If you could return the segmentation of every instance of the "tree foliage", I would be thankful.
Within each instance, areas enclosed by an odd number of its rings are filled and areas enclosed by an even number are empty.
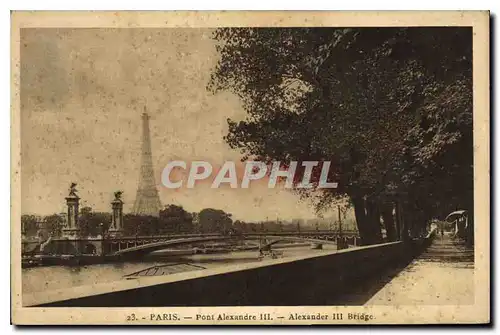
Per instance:
[[[232,227],[233,222],[231,218],[232,215],[221,210],[209,208],[201,210],[199,214],[199,219],[200,231],[203,233],[219,233],[224,234],[229,233]]]
[[[22,231],[25,236],[31,237],[36,235],[38,229],[37,224],[37,217],[34,215],[30,215],[26,214],[21,216],[21,223]]]
[[[193,218],[192,214],[188,212],[181,206],[174,205],[170,204],[172,205],[167,205],[164,209],[160,211],[159,220],[159,234],[164,233],[165,234],[170,233],[174,233],[193,232]]]
[[[53,214],[44,217],[44,227],[47,231],[49,235],[50,236],[57,237],[61,236],[62,227],[64,223],[64,218],[57,214]]]
[[[80,212],[78,223],[80,230],[79,234],[83,237],[96,237],[99,235],[101,235],[108,230],[111,223],[111,214],[103,212],[93,212],[91,207],[83,207]]]
[[[125,235],[130,236],[150,236],[158,234],[158,224],[159,220],[158,217],[143,215],[129,214],[125,214],[123,220],[123,227]]]
[[[320,191],[301,190],[302,195],[313,199],[318,209],[328,206],[338,197],[348,196],[354,206],[359,230],[364,244],[381,242],[382,217],[388,239],[395,240],[396,234],[392,214],[394,201],[404,211],[403,230],[421,227],[426,220],[456,207],[464,206],[471,210],[472,202],[472,94],[471,84],[472,37],[470,28],[447,28],[221,28],[214,35],[221,58],[207,87],[213,92],[229,90],[239,96],[248,114],[245,120],[228,120],[229,132],[225,138],[231,147],[242,151],[242,159],[279,160],[283,162],[313,160],[332,162],[331,177],[339,182],[339,188]]]

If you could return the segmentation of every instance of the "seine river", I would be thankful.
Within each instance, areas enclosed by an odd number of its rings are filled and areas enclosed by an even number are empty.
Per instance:
[[[122,280],[124,276],[158,265],[172,265],[172,273],[176,273],[203,268],[223,267],[232,264],[237,264],[255,262],[261,261],[258,251],[238,251],[229,253],[182,256],[166,257],[162,260],[156,260],[136,262],[113,263],[82,266],[57,266],[35,267],[22,269],[22,281],[23,293],[28,293],[102,283],[113,281]],[[314,250],[309,246],[300,246],[278,249],[275,250],[279,258],[283,258],[304,255],[311,255],[329,252],[336,249],[335,245],[323,245],[324,250]],[[266,257],[263,259],[270,259],[270,257]]]

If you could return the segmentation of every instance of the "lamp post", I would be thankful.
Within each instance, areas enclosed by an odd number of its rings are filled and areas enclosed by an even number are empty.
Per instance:
[[[343,237],[342,226],[342,222],[340,205],[338,205],[338,214],[339,230],[339,234],[337,244],[337,250],[345,249],[348,246],[346,246],[342,237]]]

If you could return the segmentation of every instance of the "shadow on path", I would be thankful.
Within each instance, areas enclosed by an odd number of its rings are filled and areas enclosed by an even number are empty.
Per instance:
[[[456,239],[448,234],[436,236],[430,246],[419,256],[374,295],[366,304],[375,305],[465,305],[474,303],[474,250],[465,246],[464,242]]]
[[[384,271],[368,278],[361,278],[357,281],[352,282],[350,286],[345,288],[345,292],[343,294],[333,298],[330,305],[351,306],[363,305],[395,277],[406,268],[407,268],[412,261],[408,261],[388,268]]]
[[[453,281],[453,274],[464,269],[474,269],[474,249],[466,247],[463,242],[455,239],[446,233],[444,236],[436,236],[433,240],[432,244],[413,260],[390,267],[375,276],[361,278],[356,282],[352,282],[342,295],[332,298],[332,304],[339,305],[363,305],[367,303],[391,304],[403,301],[408,304],[412,302],[410,297],[413,293],[417,300],[426,301],[426,295],[438,302],[439,295],[446,296],[447,301],[454,299],[454,294],[440,288],[441,293],[434,292],[432,287],[444,285],[443,281]],[[391,292],[387,296],[380,294],[383,290]],[[457,296],[468,292],[464,288],[464,292],[456,293]],[[426,285],[431,288],[426,290]],[[407,299],[399,299],[403,296]]]

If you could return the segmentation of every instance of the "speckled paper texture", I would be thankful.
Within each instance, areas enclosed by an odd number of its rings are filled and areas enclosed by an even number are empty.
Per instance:
[[[12,323],[20,325],[64,324],[69,325],[119,324],[124,325],[224,325],[481,324],[490,323],[490,300],[489,13],[476,11],[412,12],[330,12],[326,11],[202,12],[132,12],[25,12],[11,14],[11,183],[11,261]],[[446,233],[433,226],[432,241],[403,265],[376,273],[351,292],[326,287],[331,279],[332,287],[348,268],[363,267],[363,257],[373,257],[372,265],[400,250],[402,242],[389,241],[385,228],[383,247],[359,246],[354,209],[334,205],[320,218],[312,202],[282,187],[271,188],[262,180],[247,188],[225,186],[215,190],[205,181],[193,188],[169,189],[163,185],[162,172],[168,161],[208,161],[219,172],[224,162],[234,161],[239,175],[244,170],[243,152],[228,145],[228,120],[244,120],[249,114],[249,102],[230,89],[211,90],[214,76],[230,81],[217,66],[223,63],[219,41],[214,37],[219,27],[292,29],[315,28],[375,29],[379,27],[416,29],[426,27],[470,28],[472,49],[473,155],[473,187],[474,237],[472,250],[452,241],[453,227]],[[305,252],[276,251],[269,259],[252,251],[243,263],[191,262],[166,270],[164,275],[123,279],[126,275],[147,273],[145,267],[163,268],[165,260],[143,263],[139,260],[111,265],[31,266],[42,249],[54,242],[38,230],[31,255],[21,220],[24,215],[48,216],[55,213],[65,217],[63,235],[71,236],[71,194],[79,196],[79,209],[90,208],[97,213],[107,213],[111,227],[121,220],[113,216],[117,207],[129,221],[129,214],[158,210],[171,203],[195,214],[208,207],[231,213],[233,228],[236,221],[255,222],[256,231],[267,242],[274,240],[272,229],[293,231],[286,243],[301,244]],[[79,243],[79,255],[104,253],[104,235],[94,234],[99,242]],[[345,243],[358,249],[337,250],[338,242],[330,243],[339,229],[344,231]],[[136,233],[116,248],[139,247],[141,233]],[[139,185],[148,185],[150,177],[156,186],[157,195],[146,195]],[[349,259],[350,251],[365,255],[332,268],[336,258]],[[119,292],[138,291],[149,298],[122,297]],[[288,294],[273,290],[272,280],[291,289]],[[253,71],[272,74],[273,59],[268,65]],[[307,287],[301,290],[292,281],[300,276]],[[262,222],[276,222],[265,235]],[[232,292],[221,299],[222,285]],[[217,283],[213,278],[228,278],[228,284]],[[183,290],[171,305],[168,297]],[[160,243],[151,236],[140,243]],[[309,264],[303,270],[292,270],[298,264]],[[324,249],[309,253],[316,244]],[[112,295],[101,300],[88,297]],[[155,291],[150,287],[165,287],[164,291]],[[380,75],[381,91],[386,79]],[[176,178],[188,178],[182,172]]]

